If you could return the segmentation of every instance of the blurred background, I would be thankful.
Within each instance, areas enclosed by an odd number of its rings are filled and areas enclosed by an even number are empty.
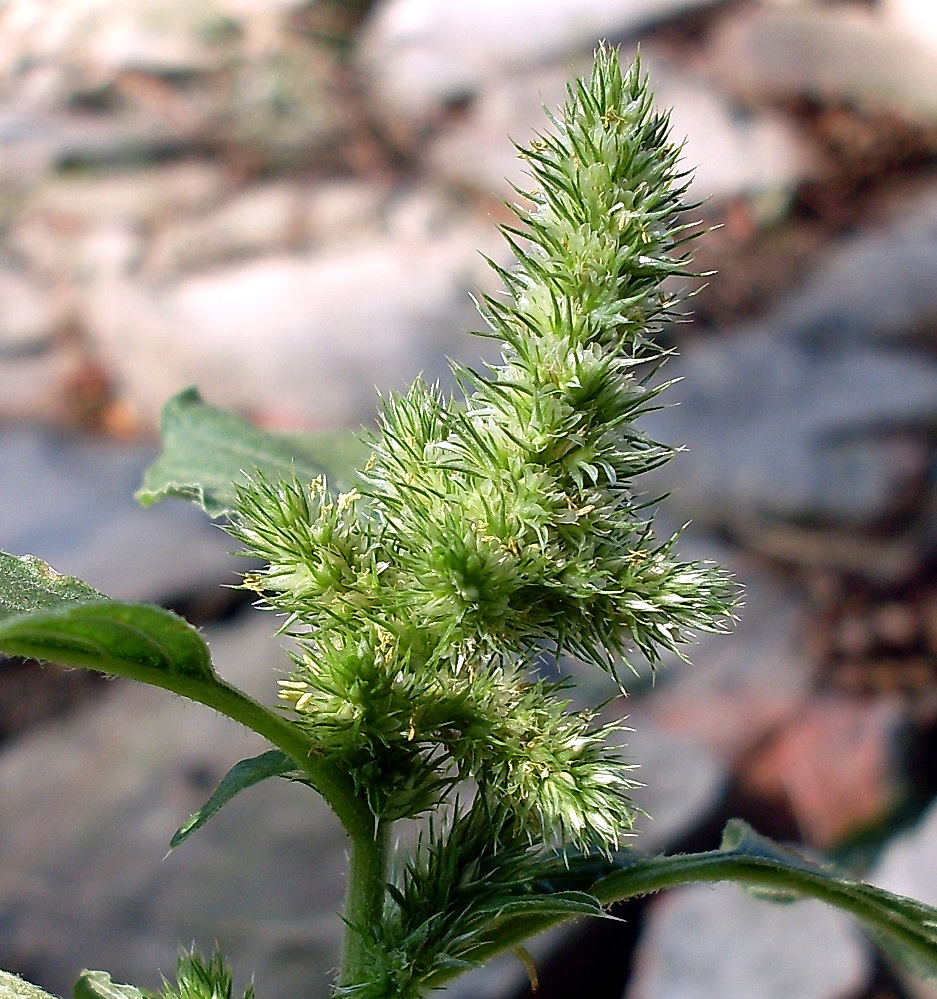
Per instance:
[[[131,496],[155,450],[160,405],[185,385],[272,428],[317,429],[368,424],[380,391],[404,387],[419,371],[450,385],[446,357],[476,364],[491,344],[465,335],[480,323],[468,294],[494,286],[481,254],[511,262],[496,230],[523,179],[510,140],[525,142],[603,37],[640,56],[684,146],[698,217],[712,229],[699,243],[692,316],[663,335],[679,352],[669,374],[685,377],[648,429],[685,450],[648,488],[671,492],[659,531],[693,520],[683,552],[729,565],[747,592],[737,631],[697,646],[692,669],[676,664],[614,707],[634,728],[627,753],[641,764],[638,802],[648,811],[635,850],[710,849],[732,815],[878,884],[937,904],[937,418],[937,2],[923,0],[153,0],[4,0],[0,11],[0,548],[38,555],[115,597],[161,601],[204,628],[221,673],[269,699],[286,658],[268,638],[273,626],[223,584],[237,581],[226,537],[183,503],[138,510]],[[300,788],[254,787],[168,858],[168,839],[235,761],[263,748],[195,705],[88,675],[6,659],[0,663],[0,965],[65,996],[82,966],[106,968],[118,979],[155,989],[181,945],[224,946],[242,983],[254,972],[259,999],[327,996],[326,975],[336,965],[345,858],[340,829]],[[901,974],[844,917],[813,903],[773,906],[725,886],[688,889],[621,909],[622,921],[579,925],[533,942],[542,999],[935,999],[936,988]],[[524,965],[512,957],[467,977],[451,994],[478,999],[521,999],[530,992]]]

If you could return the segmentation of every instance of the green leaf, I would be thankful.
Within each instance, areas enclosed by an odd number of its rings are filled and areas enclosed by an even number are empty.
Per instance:
[[[162,453],[146,471],[136,499],[146,507],[168,496],[194,500],[212,517],[226,516],[233,509],[236,485],[244,483],[248,475],[258,472],[272,482],[291,479],[310,480],[323,474],[340,486],[353,483],[357,464],[367,459],[368,450],[356,435],[347,429],[318,434],[286,434],[265,432],[238,416],[204,402],[195,388],[189,388],[172,398],[164,407],[161,419]]]
[[[0,653],[85,668],[138,680],[205,704],[263,736],[290,757],[307,782],[324,796],[347,828],[370,829],[374,819],[366,805],[357,799],[347,770],[313,756],[310,738],[281,714],[258,703],[214,674],[207,646],[197,630],[175,614],[153,605],[120,602],[108,599],[77,579],[60,575],[38,558],[0,553]]]
[[[22,979],[11,973],[0,970],[0,999],[56,999],[51,994],[31,983]]]
[[[127,676],[159,686],[177,686],[166,681],[174,677],[184,682],[216,680],[204,640],[192,626],[171,612],[155,606],[110,600],[76,578],[61,575],[34,556],[16,556],[0,552],[0,653],[88,668],[115,675]]]
[[[301,774],[297,771],[295,762],[285,754],[277,750],[270,750],[258,756],[240,761],[230,769],[206,803],[196,812],[175,832],[170,842],[170,848],[174,849],[187,839],[192,833],[202,826],[241,791],[271,777],[288,777],[292,779],[301,779]]]
[[[83,970],[73,988],[73,999],[146,999],[146,994],[134,986],[112,982],[111,976],[107,972]]]
[[[475,911],[479,913],[491,912],[499,918],[538,916],[554,916],[562,918],[571,918],[577,916],[602,916],[606,914],[595,897],[585,892],[557,892],[551,895],[538,895],[527,898],[522,897],[475,906]]]

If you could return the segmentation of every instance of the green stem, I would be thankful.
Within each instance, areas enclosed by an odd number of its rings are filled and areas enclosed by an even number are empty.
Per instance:
[[[209,682],[202,678],[191,678],[180,674],[160,673],[146,678],[146,682],[156,685],[214,709],[264,737],[293,760],[331,807],[354,842],[373,837],[374,820],[370,808],[358,795],[347,773],[330,763],[314,756],[314,747],[302,730],[275,712],[249,697],[242,691],[216,676]]]
[[[342,963],[339,981],[341,986],[348,987],[361,983],[366,977],[370,941],[367,933],[370,929],[378,926],[383,917],[386,888],[390,824],[381,822],[373,825],[369,835],[353,836],[344,915],[345,928]]]

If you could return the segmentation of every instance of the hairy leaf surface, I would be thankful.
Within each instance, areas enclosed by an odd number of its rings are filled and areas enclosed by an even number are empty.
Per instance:
[[[557,890],[579,890],[588,892],[605,905],[687,884],[699,882],[733,882],[779,902],[808,897],[825,902],[853,915],[868,933],[912,973],[937,979],[937,909],[921,902],[840,875],[763,836],[739,820],[732,820],[726,827],[720,849],[703,853],[652,857],[623,853],[608,861],[597,858],[558,863],[555,872],[544,879]],[[484,957],[510,947],[557,921],[524,915],[501,926],[497,938]]]
[[[179,616],[156,606],[111,600],[78,579],[59,574],[39,558],[0,553],[0,653],[82,667],[116,675],[127,676],[160,686],[177,687],[166,680],[173,678],[184,681],[215,681],[206,644],[197,631]]]
[[[83,970],[73,988],[73,999],[145,999],[144,993],[134,986],[113,982],[108,972]]]
[[[31,555],[17,556],[0,551],[0,621],[19,614],[58,609],[76,604],[108,599],[83,581],[59,573],[41,559]]]
[[[0,970],[0,999],[56,999],[51,994],[27,981],[11,973]]]
[[[648,893],[678,884],[697,882],[733,881],[748,887],[779,892],[781,900],[789,900],[792,896],[818,899],[850,913],[900,961],[916,973],[937,977],[937,909],[916,900],[841,876],[760,835],[738,819],[726,826],[721,849],[706,853],[637,860],[593,885],[596,896],[606,902]]]

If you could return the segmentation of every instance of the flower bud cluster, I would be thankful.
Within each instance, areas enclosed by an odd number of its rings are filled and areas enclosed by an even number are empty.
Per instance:
[[[458,371],[465,397],[459,406],[422,381],[386,401],[360,491],[331,497],[323,483],[270,483],[257,479],[242,491],[232,532],[269,566],[245,581],[285,615],[302,648],[282,695],[324,752],[343,760],[379,818],[413,815],[437,803],[452,781],[471,777],[484,797],[507,804],[518,827],[533,839],[607,848],[617,845],[632,820],[626,767],[606,745],[608,730],[569,710],[552,687],[526,677],[523,669],[545,646],[609,668],[636,648],[654,665],[664,651],[678,651],[694,632],[720,630],[731,612],[732,589],[725,576],[708,566],[676,560],[673,539],[658,543],[634,479],[670,458],[671,450],[645,437],[635,422],[665,388],[653,377],[664,356],[652,336],[677,305],[664,279],[685,274],[684,182],[665,116],[654,111],[639,66],[622,75],[616,54],[600,50],[591,80],[573,85],[562,116],[522,154],[534,183],[531,211],[517,209],[520,226],[506,230],[518,263],[503,271],[504,295],[482,299],[481,314],[503,346],[502,362],[481,372]]]

